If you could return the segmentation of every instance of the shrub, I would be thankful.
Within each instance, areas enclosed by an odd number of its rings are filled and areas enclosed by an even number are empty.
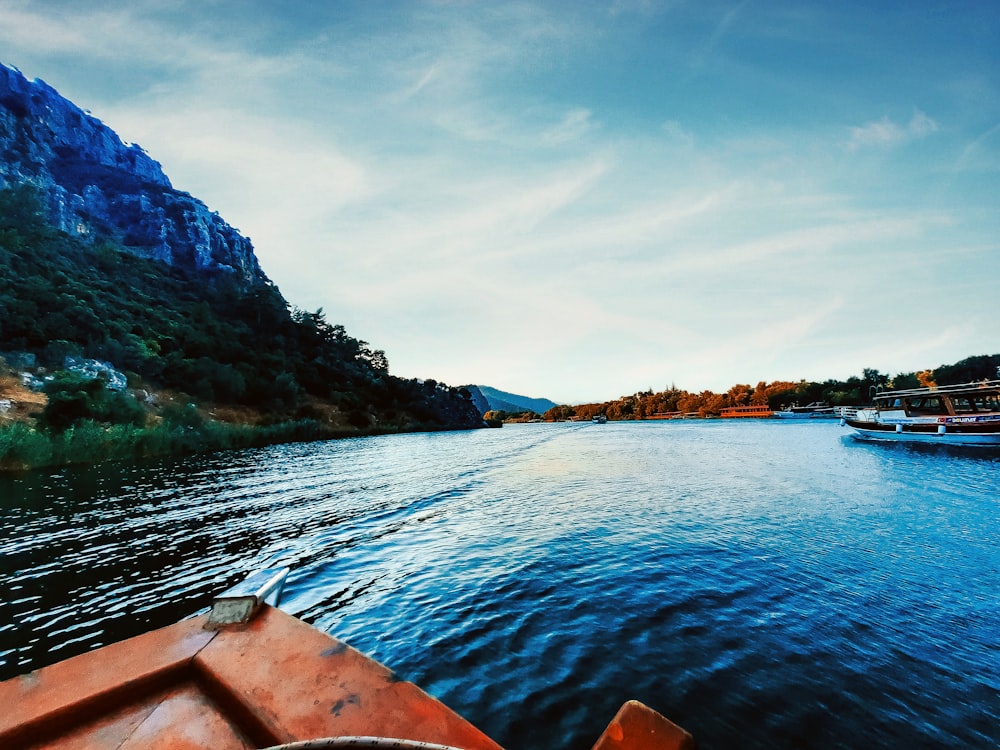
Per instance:
[[[59,433],[82,421],[88,420],[110,424],[129,424],[142,427],[145,420],[145,410],[128,394],[108,390],[104,378],[86,378],[64,371],[44,386],[49,399],[38,420],[39,428]]]
[[[8,426],[0,427],[0,469],[4,471],[26,469],[31,467],[48,465],[52,460],[52,443],[48,437],[41,434],[24,423],[16,422]]]

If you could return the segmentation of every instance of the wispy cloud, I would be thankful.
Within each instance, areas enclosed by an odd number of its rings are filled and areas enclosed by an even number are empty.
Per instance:
[[[749,1],[750,0],[741,0],[743,1],[725,11],[720,19],[715,22],[707,39],[695,57],[694,66],[699,69],[703,68],[713,55],[717,54],[718,47],[736,23]],[[708,7],[709,12],[713,12],[714,8]]]
[[[954,168],[955,172],[970,168],[999,170],[1000,166],[1000,148],[995,149],[991,152],[987,150],[987,145],[1000,134],[1000,124],[999,122],[973,139],[964,146]]]
[[[36,2],[0,2],[0,40],[13,49],[28,48],[35,54],[39,53],[62,56],[79,56],[109,63],[138,64],[143,68],[159,64],[169,64],[177,70],[194,67],[216,53],[217,48],[196,43],[194,36],[175,26],[165,35],[163,26],[145,16],[141,2],[119,7],[88,7],[73,3],[63,5],[54,11]]]
[[[695,145],[695,138],[694,134],[685,129],[681,123],[675,120],[666,120],[661,127],[663,132],[668,139],[686,148],[689,148]]]
[[[962,49],[940,57],[932,81],[913,82],[911,50],[939,37],[937,16],[923,38],[896,37],[892,49],[845,10],[805,11],[793,3],[712,5],[621,0],[601,6],[568,2],[496,4],[402,1],[385,7],[353,2],[274,10],[266,3],[111,0],[101,4],[0,0],[0,56],[56,86],[160,161],[176,186],[197,195],[252,238],[263,266],[294,305],[319,308],[388,354],[395,373],[460,383],[477,381],[562,400],[591,400],[677,380],[683,387],[724,389],[736,382],[799,376],[847,376],[862,366],[894,367],[876,355],[935,357],[904,324],[916,295],[935,299],[935,326],[963,329],[962,346],[993,341],[990,280],[1000,273],[995,143],[1000,104],[987,88],[970,111],[931,96],[962,75]],[[931,163],[901,146],[932,141],[958,164],[949,182],[938,179],[949,164]],[[892,171],[873,159],[842,158],[844,153],[894,153]],[[830,148],[830,122],[860,123],[837,134],[840,148]],[[829,36],[852,44],[836,45],[835,65],[821,41]],[[878,54],[885,63],[874,82],[867,62]],[[702,62],[695,82],[685,66],[700,53]],[[896,10],[871,9],[885,28]],[[871,118],[873,100],[888,113],[911,112]],[[948,112],[947,128],[927,112]],[[878,330],[894,331],[892,350]]]
[[[847,149],[852,152],[867,147],[889,148],[926,137],[938,131],[941,125],[921,111],[916,111],[908,123],[898,124],[886,116],[879,120],[850,128]]]
[[[591,112],[584,108],[577,108],[567,113],[557,125],[546,130],[542,136],[542,142],[547,145],[557,145],[576,140],[584,135],[592,129]]]

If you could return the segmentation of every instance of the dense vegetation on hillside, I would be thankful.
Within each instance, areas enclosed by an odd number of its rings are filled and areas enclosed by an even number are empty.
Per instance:
[[[0,352],[24,352],[34,355],[38,364],[52,372],[61,369],[68,356],[102,360],[129,374],[131,386],[147,385],[184,394],[184,400],[243,408],[256,424],[309,419],[321,426],[340,431],[388,431],[479,426],[479,416],[465,391],[426,381],[400,379],[389,374],[386,355],[326,320],[322,309],[312,312],[290,309],[276,287],[263,281],[249,287],[233,274],[198,272],[138,257],[105,240],[89,243],[54,230],[43,220],[38,197],[30,187],[18,187],[0,191]],[[111,399],[97,398],[99,389],[69,377],[49,383],[49,403],[37,426],[56,433],[84,421],[141,426],[144,411],[135,404],[109,405]]]

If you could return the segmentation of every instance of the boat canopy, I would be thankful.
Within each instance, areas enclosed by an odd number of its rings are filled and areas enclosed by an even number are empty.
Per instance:
[[[957,385],[936,386],[907,389],[884,391],[874,394],[874,400],[879,401],[893,398],[916,397],[921,397],[938,394],[942,395],[971,394],[982,392],[1000,392],[1000,380],[991,380],[978,383],[969,383]]]

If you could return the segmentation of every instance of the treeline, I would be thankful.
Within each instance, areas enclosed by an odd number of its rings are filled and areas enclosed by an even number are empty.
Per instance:
[[[723,394],[707,390],[697,393],[670,387],[661,392],[646,391],[612,401],[571,406],[562,404],[547,411],[541,417],[550,421],[576,419],[587,420],[598,414],[604,414],[611,420],[639,420],[679,415],[718,416],[725,407],[749,405],[764,405],[773,410],[795,404],[804,405],[811,402],[824,401],[832,405],[860,405],[869,403],[874,390],[880,388],[914,388],[929,384],[946,385],[996,378],[1000,367],[1000,354],[970,357],[952,365],[943,365],[934,370],[898,374],[893,377],[870,368],[864,369],[861,377],[850,377],[846,381],[828,380],[822,383],[802,381],[759,382],[756,386],[736,384]]]
[[[0,191],[0,352],[31,353],[39,366],[57,372],[71,356],[107,361],[128,375],[131,387],[144,385],[179,392],[192,401],[247,408],[265,425],[305,419],[362,432],[475,427],[482,423],[467,391],[430,382],[392,377],[385,353],[348,334],[343,326],[328,321],[322,309],[310,312],[290,307],[275,286],[264,280],[248,286],[237,274],[200,272],[138,257],[107,240],[84,241],[54,229],[43,217],[41,200],[32,187],[20,186]],[[86,420],[139,427],[142,416],[129,404],[106,408],[84,384],[68,381],[48,395],[62,412],[45,414],[38,426],[55,433]]]

